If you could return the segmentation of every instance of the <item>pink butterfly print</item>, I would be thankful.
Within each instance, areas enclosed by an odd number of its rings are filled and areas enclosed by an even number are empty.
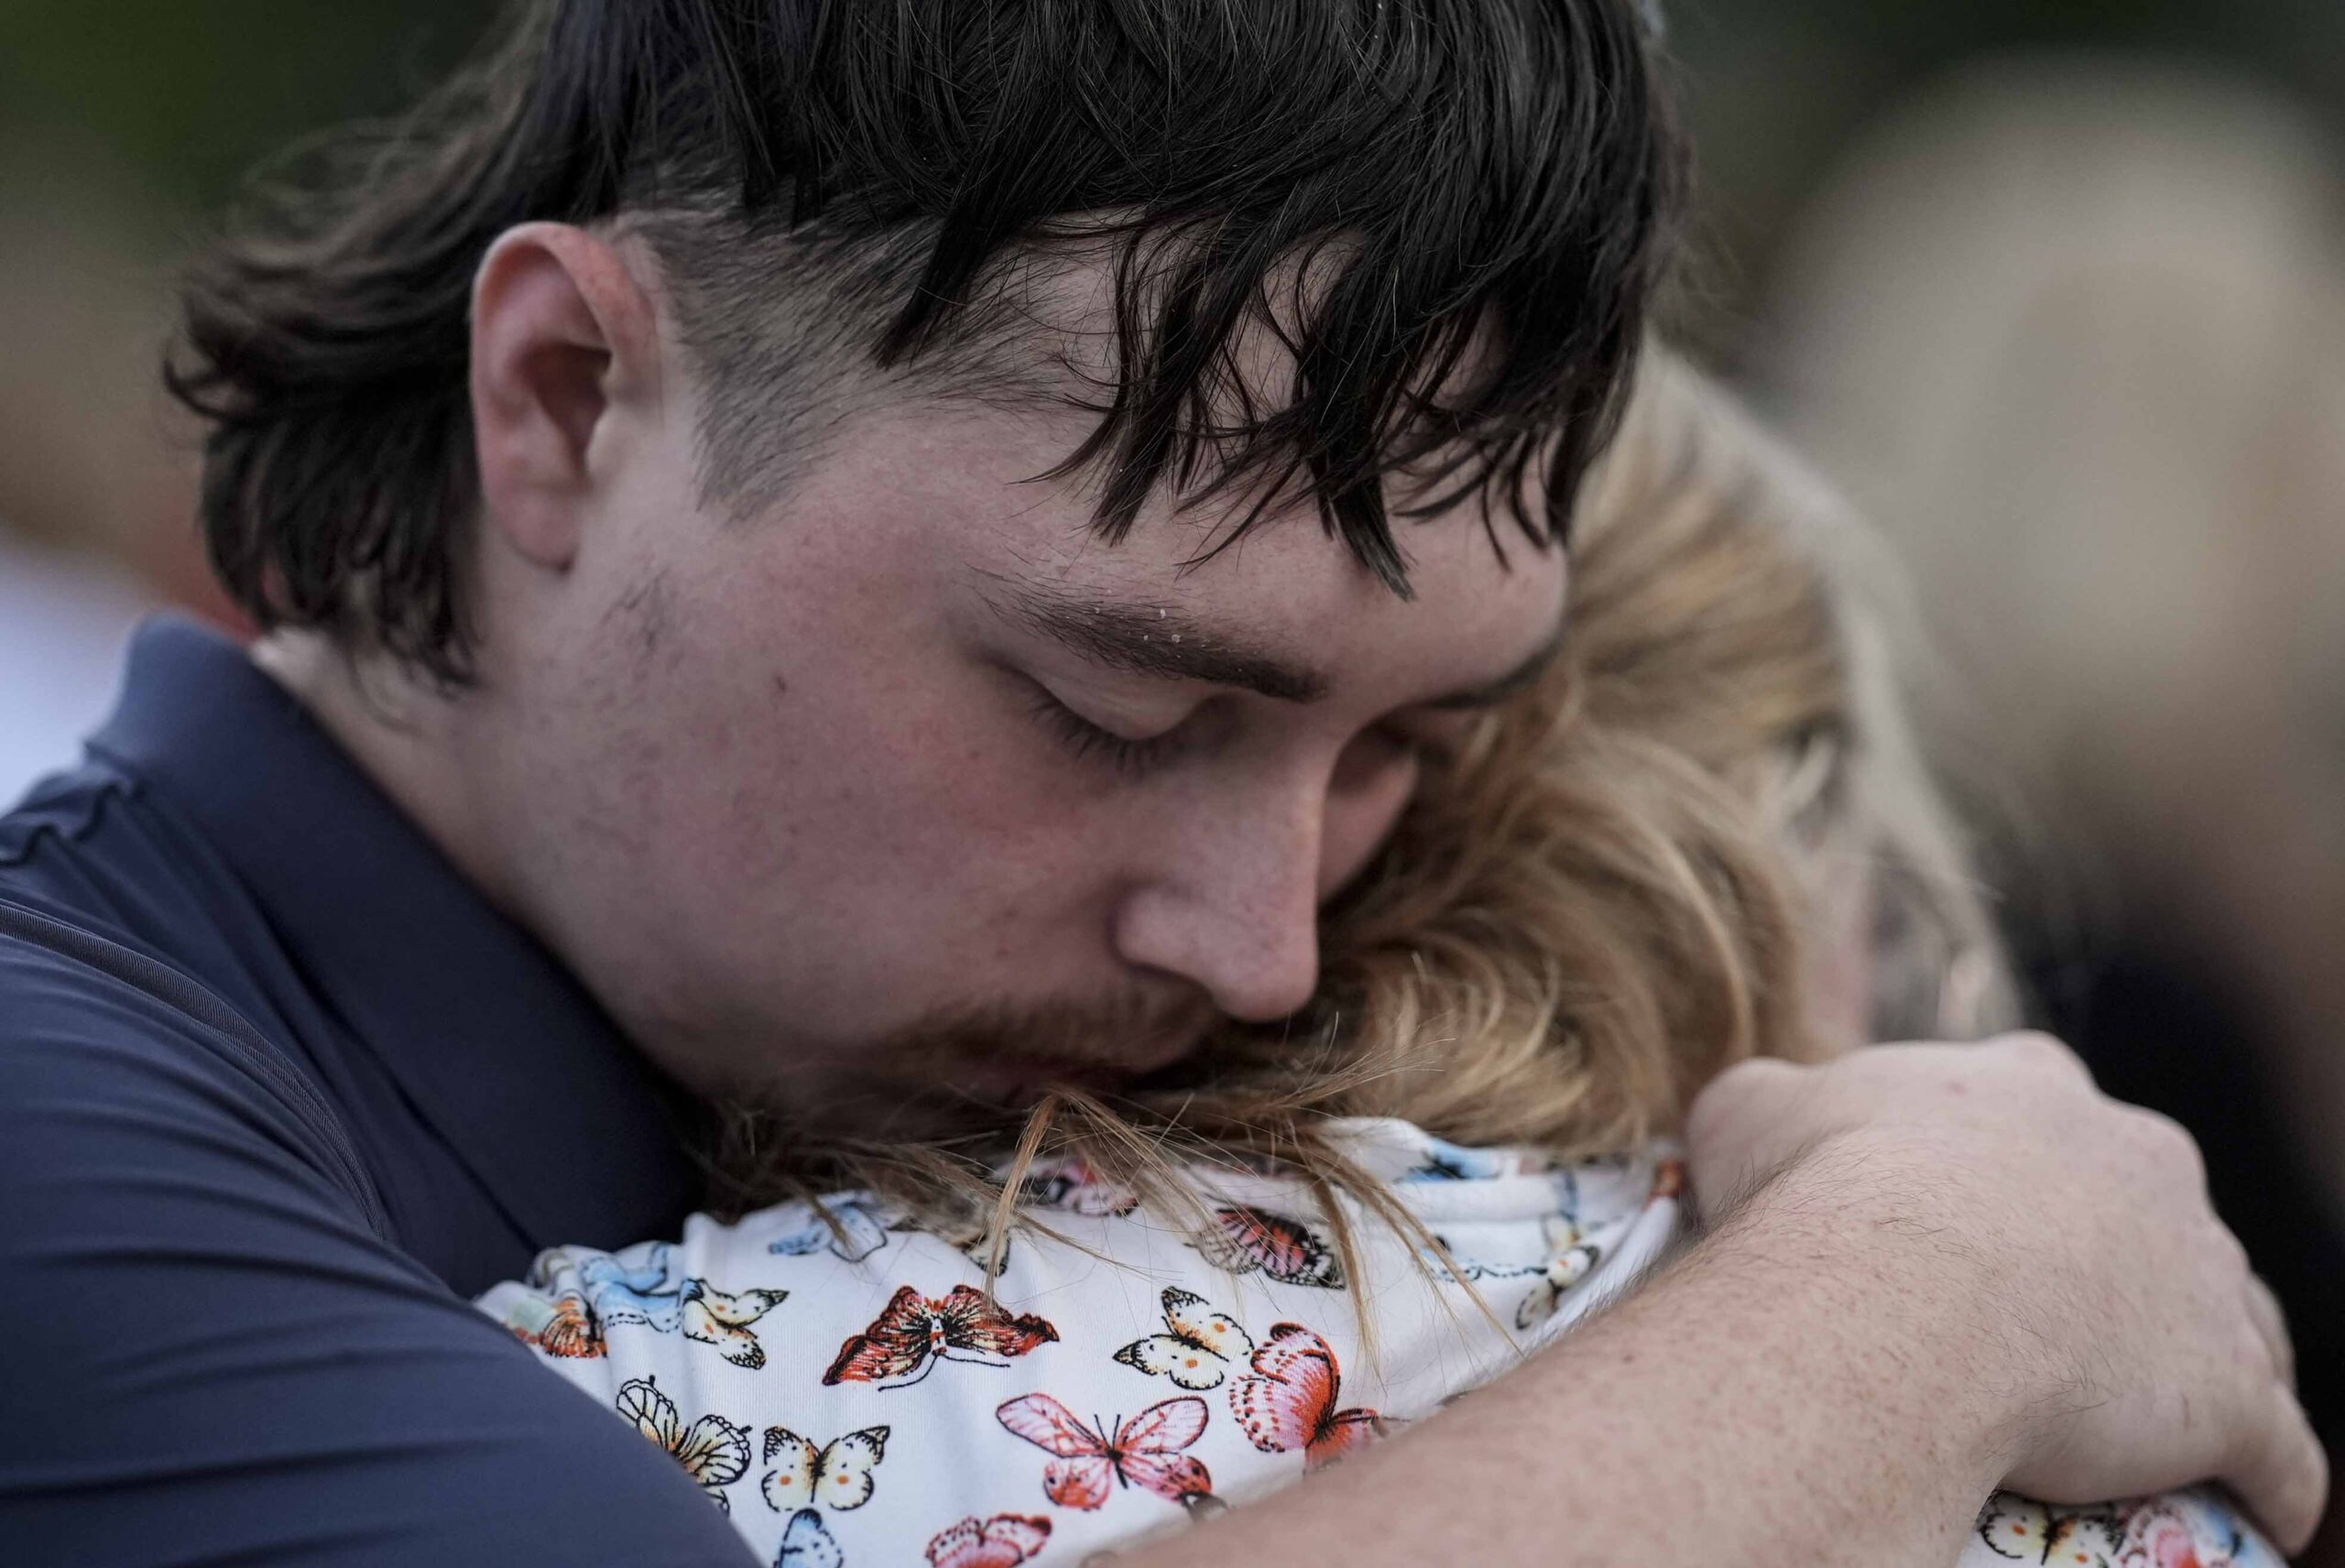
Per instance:
[[[1299,1221],[1250,1207],[1228,1206],[1213,1211],[1213,1227],[1191,1242],[1212,1266],[1239,1274],[1260,1270],[1278,1282],[1339,1290],[1345,1284],[1336,1257],[1315,1233]]]
[[[2126,1518],[2123,1551],[2117,1560],[2122,1568],[2232,1568],[2238,1561],[2236,1537],[2227,1548],[2206,1546],[2182,1510],[2163,1498],[2138,1507]]]
[[[939,1361],[953,1360],[998,1367],[1059,1337],[1052,1323],[1034,1314],[1009,1315],[970,1285],[962,1284],[942,1298],[925,1298],[911,1286],[900,1287],[879,1315],[866,1330],[848,1338],[821,1381],[827,1386],[851,1381],[901,1387],[922,1380]]]
[[[1322,1336],[1302,1324],[1289,1322],[1276,1324],[1251,1357],[1253,1372],[1232,1381],[1230,1408],[1256,1448],[1267,1453],[1303,1451],[1306,1475],[1361,1448],[1385,1433],[1389,1421],[1377,1411],[1364,1409],[1337,1410],[1341,1377],[1334,1353]]]
[[[1004,1514],[983,1520],[967,1517],[936,1535],[926,1547],[926,1556],[933,1568],[1013,1568],[1031,1557],[1046,1541],[1052,1528],[1047,1518]]]
[[[1194,1444],[1205,1430],[1209,1412],[1204,1400],[1190,1395],[1164,1400],[1115,1424],[1113,1438],[1103,1435],[1105,1428],[1085,1425],[1055,1399],[1037,1392],[1006,1402],[997,1410],[998,1420],[1009,1431],[1055,1456],[1044,1470],[1043,1487],[1052,1503],[1089,1511],[1099,1508],[1110,1494],[1112,1484],[1135,1485],[1175,1503],[1212,1490],[1211,1475],[1204,1463],[1181,1452]]]

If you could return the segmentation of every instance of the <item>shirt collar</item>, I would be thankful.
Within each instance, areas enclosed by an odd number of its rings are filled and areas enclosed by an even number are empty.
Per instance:
[[[133,640],[121,702],[91,743],[191,818],[236,873],[314,985],[535,1245],[613,1245],[673,1231],[693,1201],[692,1165],[671,1128],[676,1096],[549,951],[489,905],[295,700],[226,637],[179,616],[150,619]]]

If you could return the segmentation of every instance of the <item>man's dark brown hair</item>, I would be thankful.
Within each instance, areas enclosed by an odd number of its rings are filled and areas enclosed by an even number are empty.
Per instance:
[[[1400,469],[1434,479],[1403,517],[1493,500],[1543,548],[1614,418],[1656,282],[1681,182],[1681,149],[1652,48],[1629,0],[525,0],[479,59],[395,125],[354,128],[267,189],[189,286],[169,385],[208,422],[202,517],[213,561],[231,593],[262,624],[313,626],[461,682],[470,642],[461,564],[479,497],[467,395],[468,296],[477,263],[498,233],[526,220],[622,221],[650,242],[686,348],[707,387],[700,430],[704,484],[713,501],[770,501],[861,392],[883,386],[934,396],[1010,397],[1050,354],[1001,283],[1015,260],[1074,250],[1110,263],[1117,329],[1115,379],[1080,400],[1098,422],[1056,474],[1103,465],[1096,526],[1118,539],[1160,484],[1204,496],[1260,484],[1262,503],[1308,493],[1327,528],[1398,593],[1408,588],[1382,486]],[[1284,407],[1249,397],[1230,356],[1238,329],[1267,316],[1266,280],[1294,259],[1321,261],[1309,306],[1280,316],[1297,370]],[[1552,508],[1526,500],[1535,463]]]

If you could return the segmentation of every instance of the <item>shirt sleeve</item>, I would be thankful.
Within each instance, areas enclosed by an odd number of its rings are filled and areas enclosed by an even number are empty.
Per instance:
[[[380,1236],[319,1115],[239,1041],[126,979],[34,943],[0,938],[0,1536],[10,1560],[101,1567],[166,1561],[317,1565],[747,1564],[747,1549],[668,1456],[562,1380]]]

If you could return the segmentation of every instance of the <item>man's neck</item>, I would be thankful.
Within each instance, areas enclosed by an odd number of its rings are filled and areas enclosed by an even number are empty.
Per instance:
[[[469,724],[459,702],[430,689],[387,661],[353,655],[317,633],[282,629],[261,637],[249,651],[254,664],[293,696],[368,778],[411,820],[491,905],[527,926],[510,867],[494,847],[501,841],[485,804],[453,763],[464,748]]]
[[[450,694],[385,659],[355,657],[314,633],[280,631],[263,637],[251,650],[254,663],[296,699],[375,785],[413,822],[490,906],[540,942],[600,1005],[620,1031],[660,1072],[701,1094],[718,1087],[692,1065],[737,1059],[741,1040],[756,1038],[747,1025],[713,1024],[691,1005],[698,999],[612,957],[607,946],[597,952],[575,909],[557,907],[562,893],[527,875],[530,844],[545,825],[529,819],[529,795],[521,779],[494,771],[512,756],[511,719],[493,705],[493,693],[475,687]]]

